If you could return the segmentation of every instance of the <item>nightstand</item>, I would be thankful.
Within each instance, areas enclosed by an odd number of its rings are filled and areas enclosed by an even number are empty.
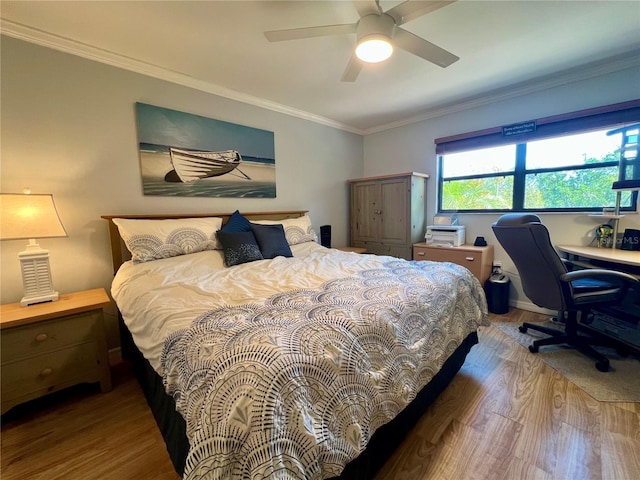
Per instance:
[[[494,252],[493,245],[482,246],[464,245],[457,247],[441,246],[431,245],[424,243],[418,243],[413,245],[413,260],[426,260],[455,263],[463,266],[470,270],[482,284],[488,279],[491,274],[494,257]]]
[[[101,390],[105,392],[111,390],[111,380],[103,321],[103,307],[109,305],[110,300],[103,288],[59,296],[59,301],[44,303],[23,307],[18,303],[2,305],[0,310],[1,386],[1,414],[18,404],[79,383],[100,383]]]
[[[361,254],[368,252],[366,248],[358,247],[341,246],[339,247],[332,247],[334,248],[341,251],[347,252],[351,252]]]

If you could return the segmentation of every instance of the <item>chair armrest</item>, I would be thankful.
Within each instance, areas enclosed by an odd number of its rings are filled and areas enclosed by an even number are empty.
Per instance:
[[[560,280],[567,282],[571,282],[583,278],[591,278],[614,281],[620,281],[627,282],[631,284],[636,284],[640,283],[639,279],[628,273],[604,269],[584,269],[582,270],[574,270],[561,275]]]
[[[566,270],[568,271],[572,271],[576,269],[583,269],[584,267],[579,265],[575,263],[571,260],[566,258],[561,258],[561,260],[565,266]]]

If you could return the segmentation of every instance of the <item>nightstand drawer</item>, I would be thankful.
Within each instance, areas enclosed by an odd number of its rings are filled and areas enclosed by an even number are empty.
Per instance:
[[[28,397],[35,392],[47,393],[82,381],[99,380],[96,370],[96,363],[95,348],[93,344],[75,345],[71,348],[56,351],[13,362],[4,363],[1,368],[1,386],[3,399],[18,399],[22,397]]]
[[[56,350],[72,345],[87,342],[93,342],[96,336],[94,332],[97,316],[101,315],[101,310],[74,315],[60,319],[42,322],[17,328],[1,330],[1,353],[2,363]]]

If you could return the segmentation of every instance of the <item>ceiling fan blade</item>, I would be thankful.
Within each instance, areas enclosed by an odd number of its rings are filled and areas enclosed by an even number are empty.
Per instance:
[[[359,74],[362,68],[362,64],[355,55],[355,53],[352,55],[342,76],[341,81],[346,82],[354,82]]]
[[[378,14],[382,13],[382,9],[379,5],[379,0],[369,0],[365,1],[359,0],[354,0],[353,3],[361,18],[362,17],[372,14]]]
[[[396,28],[393,40],[394,45],[426,60],[444,68],[459,60],[459,57],[416,35],[401,28]]]
[[[455,2],[457,0],[447,1],[409,1],[409,0],[399,4],[385,12],[393,18],[398,26],[408,22],[414,19],[436,10]]]
[[[338,25],[331,25],[290,29],[270,31],[264,32],[265,37],[271,42],[285,41],[323,36],[327,36],[341,34],[356,33],[356,24],[340,24]]]

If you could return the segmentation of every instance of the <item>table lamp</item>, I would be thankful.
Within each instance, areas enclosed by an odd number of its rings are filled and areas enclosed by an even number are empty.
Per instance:
[[[6,240],[29,239],[26,249],[18,254],[20,261],[25,294],[20,303],[24,307],[32,304],[58,300],[59,296],[58,292],[53,290],[49,260],[49,251],[41,248],[35,238],[68,237],[59,217],[51,194],[24,194],[0,194],[0,240]]]

